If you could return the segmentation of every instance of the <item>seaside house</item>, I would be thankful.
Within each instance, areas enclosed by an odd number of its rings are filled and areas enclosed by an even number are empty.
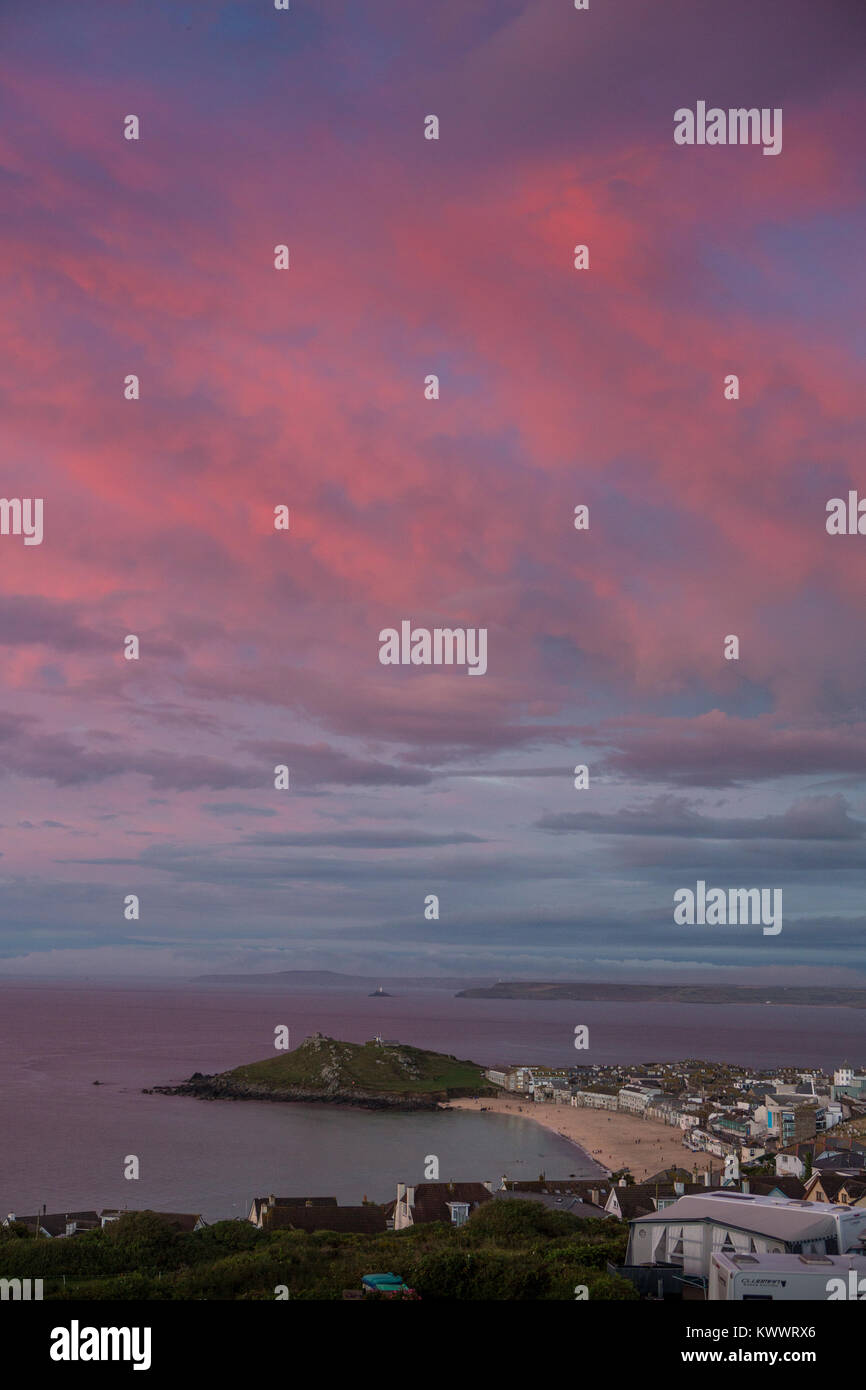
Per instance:
[[[55,1238],[65,1238],[85,1231],[100,1228],[100,1218],[96,1211],[81,1211],[66,1213],[43,1213],[38,1215],[18,1216],[14,1213],[10,1213],[1,1221],[4,1228],[14,1224],[24,1225],[29,1231],[42,1237]]]
[[[866,1074],[859,1074],[846,1064],[834,1072],[833,1084],[831,1088],[831,1095],[834,1100],[845,1098],[866,1101]]]
[[[506,1088],[508,1076],[508,1069],[496,1068],[491,1067],[484,1071],[485,1077],[493,1084],[501,1087]]]
[[[763,1159],[766,1155],[766,1151],[762,1143],[757,1141],[742,1142],[739,1151],[739,1157],[742,1164],[751,1164]]]
[[[150,1212],[178,1231],[190,1232],[205,1229],[208,1224],[200,1214],[194,1214],[159,1212]],[[100,1226],[104,1227],[126,1215],[130,1214],[130,1209],[103,1209],[99,1215]]]
[[[520,1093],[528,1093],[532,1084],[532,1068],[525,1066],[516,1066],[509,1069],[506,1086],[508,1090]]]
[[[5,1226],[17,1222],[26,1226],[29,1230],[42,1236],[54,1238],[65,1238],[90,1230],[99,1229],[129,1213],[128,1209],[102,1209],[98,1214],[95,1210],[60,1214],[42,1214],[38,1216],[18,1216],[11,1212],[1,1223]],[[200,1214],[188,1214],[151,1212],[178,1230],[190,1231],[203,1229],[207,1224]]]
[[[723,1158],[730,1154],[739,1155],[739,1146],[731,1141],[711,1133],[707,1130],[696,1127],[685,1132],[683,1136],[683,1146],[693,1151],[707,1152],[719,1157]]]
[[[815,1143],[798,1143],[777,1151],[774,1157],[775,1169],[777,1176],[793,1175],[803,1180],[815,1156],[816,1148]]]
[[[456,1226],[462,1225],[481,1203],[492,1200],[493,1186],[492,1182],[429,1182],[410,1187],[400,1181],[397,1185],[397,1193],[394,1211],[394,1230],[398,1231],[414,1225],[443,1222]]]
[[[509,1180],[503,1177],[501,1187],[493,1193],[494,1200],[506,1200],[511,1199],[537,1201],[551,1210],[565,1210],[584,1219],[590,1218],[603,1219],[610,1215],[603,1208],[611,1189],[610,1183],[598,1179],[586,1180]]]
[[[261,1229],[266,1232],[274,1230],[330,1231],[342,1233],[375,1234],[383,1233],[388,1229],[385,1208],[372,1203],[366,1203],[360,1206],[340,1206],[335,1203],[316,1203],[311,1200],[303,1204],[287,1204],[264,1208],[262,1215]]]
[[[655,1085],[633,1084],[629,1083],[618,1090],[619,1109],[642,1115],[652,1100],[664,1094],[661,1088]]]
[[[793,1176],[774,1177],[762,1176],[742,1177],[741,1190],[745,1193],[753,1193],[757,1195],[770,1196],[801,1201],[806,1199],[806,1186],[801,1179]]]
[[[597,1109],[603,1109],[615,1111],[619,1109],[618,1094],[604,1091],[597,1091],[577,1090],[571,1094],[571,1105],[579,1107]]]
[[[860,1172],[853,1174],[815,1172],[805,1185],[805,1200],[820,1203],[832,1203],[866,1208],[866,1175]]]
[[[254,1197],[247,1220],[262,1229],[264,1213],[275,1208],[293,1206],[323,1206],[337,1207],[337,1201],[336,1197],[284,1197],[280,1198],[273,1195],[266,1197]]]
[[[818,1151],[813,1160],[813,1167],[818,1170],[825,1171],[838,1171],[843,1170],[863,1173],[866,1169],[866,1156],[860,1147],[852,1145],[851,1149],[832,1146],[823,1148]]]
[[[818,1104],[816,1100],[788,1101],[774,1097],[767,1097],[766,1101],[754,1110],[754,1119],[757,1131],[766,1134],[782,1148],[813,1138],[817,1134],[818,1122]]]
[[[652,1098],[644,1111],[645,1118],[673,1126],[678,1126],[681,1118],[679,1105],[676,1099],[669,1096],[660,1095]]]
[[[711,1174],[706,1172],[703,1181],[676,1179],[613,1186],[603,1207],[607,1214],[620,1220],[629,1220],[666,1208],[685,1195],[705,1192],[711,1181]]]
[[[585,1179],[568,1179],[510,1180],[504,1175],[498,1191],[507,1192],[518,1197],[524,1196],[531,1197],[537,1194],[548,1196],[573,1195],[579,1197],[587,1204],[603,1208],[611,1190],[612,1185],[609,1180],[601,1178]]]
[[[838,1145],[832,1140],[828,1141],[823,1135],[811,1142],[794,1144],[778,1151],[775,1156],[776,1174],[792,1174],[801,1178],[806,1178],[807,1165],[817,1171],[831,1172],[841,1170],[866,1171],[866,1154],[859,1143],[850,1140],[850,1147]]]
[[[520,1192],[499,1189],[493,1195],[494,1201],[510,1201],[519,1200],[536,1202],[550,1210],[565,1211],[572,1215],[585,1219],[607,1219],[609,1215],[602,1206],[592,1203],[576,1193]]]
[[[533,1068],[529,1089],[533,1099],[538,1102],[563,1100],[568,1103],[571,1097],[571,1085],[566,1073],[560,1070]]]
[[[570,1104],[572,1096],[571,1086],[568,1080],[563,1077],[554,1077],[550,1083],[549,1092],[550,1097],[556,1104]]]

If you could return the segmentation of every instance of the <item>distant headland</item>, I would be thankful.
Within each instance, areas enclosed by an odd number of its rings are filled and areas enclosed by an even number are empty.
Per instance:
[[[774,986],[744,987],[724,984],[712,985],[687,984],[669,985],[594,982],[500,982],[495,985],[462,989],[456,997],[547,1001],[555,1000],[643,1002],[711,1004],[761,1004],[866,1008],[866,989],[813,986]]]

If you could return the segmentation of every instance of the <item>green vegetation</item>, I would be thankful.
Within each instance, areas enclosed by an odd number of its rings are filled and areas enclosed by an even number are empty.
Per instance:
[[[285,1286],[292,1300],[336,1300],[348,1289],[359,1290],[362,1275],[387,1269],[401,1276],[422,1300],[574,1300],[575,1285],[587,1285],[590,1299],[632,1299],[637,1296],[631,1283],[606,1273],[607,1262],[623,1262],[628,1228],[612,1221],[584,1220],[530,1201],[510,1200],[484,1203],[461,1228],[435,1224],[375,1236],[285,1231],[263,1233],[244,1221],[223,1221],[196,1233],[180,1232],[153,1212],[130,1212],[103,1229],[63,1239],[37,1239],[12,1228],[0,1229],[0,1261],[5,1278],[43,1277],[45,1300],[273,1300],[277,1286]]]
[[[271,1088],[275,1090],[292,1089],[374,1093],[389,1095],[422,1095],[444,1092],[451,1096],[493,1094],[495,1089],[486,1079],[480,1066],[471,1062],[401,1044],[386,1046],[373,1042],[361,1044],[340,1041],[315,1035],[294,1050],[253,1064],[238,1067],[222,1075],[229,1084]]]

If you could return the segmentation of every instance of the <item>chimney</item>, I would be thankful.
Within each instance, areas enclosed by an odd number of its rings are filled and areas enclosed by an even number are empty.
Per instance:
[[[415,1186],[406,1186],[406,1199],[408,1207],[413,1208],[415,1204]]]
[[[276,1203],[276,1198],[275,1194],[270,1194],[268,1198],[268,1207],[273,1208]]]
[[[590,1197],[593,1204],[599,1206],[601,1205],[599,1189],[595,1188],[590,1190]]]
[[[397,1182],[397,1193],[396,1195],[398,1204],[402,1202],[406,1192],[406,1185],[402,1182]]]
[[[486,1180],[483,1182],[483,1186],[492,1194],[493,1190],[493,1182]]]
[[[744,1194],[748,1194],[750,1190],[750,1184],[748,1178],[743,1178],[741,1184],[741,1189]]]
[[[711,1169],[705,1169],[703,1176],[704,1186],[708,1188],[711,1186]]]
[[[675,1179],[674,1186],[675,1195],[680,1196],[684,1195],[684,1182]]]

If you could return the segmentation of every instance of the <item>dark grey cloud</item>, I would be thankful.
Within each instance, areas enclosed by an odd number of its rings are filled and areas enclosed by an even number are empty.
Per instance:
[[[697,810],[684,798],[665,793],[643,806],[605,814],[589,811],[546,814],[535,823],[538,828],[554,834],[587,833],[596,835],[695,838],[710,840],[785,840],[860,841],[866,834],[866,821],[851,818],[846,799],[840,795],[806,797],[794,802],[784,813],[753,817],[709,816]]]
[[[244,836],[242,844],[304,849],[326,848],[347,849],[435,849],[442,845],[480,845],[486,843],[484,836],[456,830],[439,834],[431,832],[407,830],[350,830],[320,831],[314,830],[307,833],[285,834],[263,831]]]
[[[29,645],[35,643],[45,644],[58,651],[80,653],[99,650],[107,651],[113,638],[82,623],[79,618],[77,605],[31,596],[8,595],[0,598],[0,645]],[[114,650],[120,650],[118,642]]]
[[[582,731],[587,746],[605,750],[594,761],[597,770],[652,784],[723,788],[780,778],[833,774],[866,776],[866,724],[847,723],[829,727],[793,727],[778,725],[768,716],[745,719],[726,717],[717,710],[696,718],[660,718],[653,720],[620,720]]]
[[[434,780],[429,770],[384,761],[351,756],[325,744],[308,745],[279,740],[243,742],[241,749],[258,757],[258,764],[242,766],[225,759],[197,753],[171,753],[153,749],[140,751],[115,735],[108,741],[113,745],[109,750],[96,750],[63,734],[46,733],[33,717],[0,715],[0,770],[28,777],[49,779],[59,787],[98,783],[114,777],[136,774],[148,777],[154,790],[182,792],[206,788],[215,791],[242,789],[273,790],[274,767],[280,763],[289,766],[291,787],[298,792],[308,792],[331,786],[425,786]]]

